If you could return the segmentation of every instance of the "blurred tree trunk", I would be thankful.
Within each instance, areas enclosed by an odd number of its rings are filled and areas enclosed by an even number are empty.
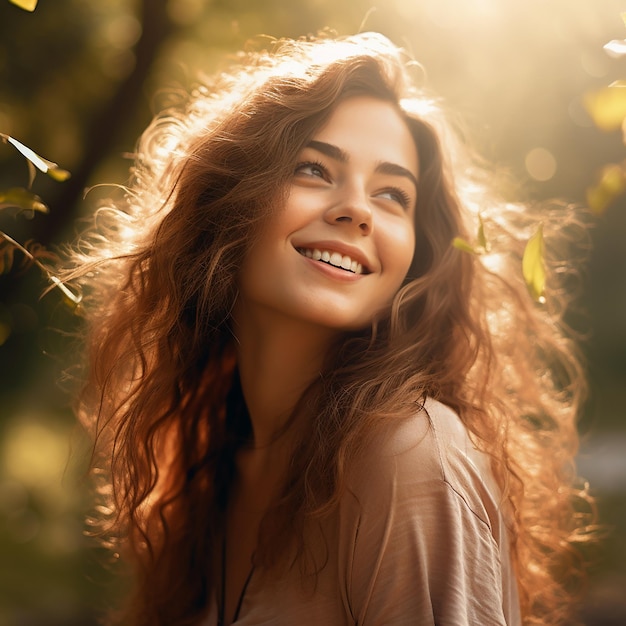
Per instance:
[[[92,173],[102,160],[114,147],[127,128],[129,117],[141,104],[143,86],[161,46],[174,29],[166,11],[166,0],[140,0],[139,17],[142,27],[142,34],[134,49],[136,62],[133,70],[125,80],[121,82],[113,97],[88,124],[88,128],[84,135],[85,149],[78,169],[72,171],[72,177],[60,187],[57,197],[46,197],[51,210],[46,219],[37,222],[34,234],[35,240],[45,244],[53,242],[60,233],[75,217],[86,186]]]

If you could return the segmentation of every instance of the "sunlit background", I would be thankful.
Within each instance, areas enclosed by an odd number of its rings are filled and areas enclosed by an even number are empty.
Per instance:
[[[626,159],[622,136],[597,131],[581,104],[585,94],[626,76],[626,61],[608,56],[602,46],[609,40],[626,38],[626,29],[620,16],[625,4],[614,0],[241,0],[42,0],[32,15],[0,0],[0,132],[13,136],[73,173],[65,184],[39,176],[34,186],[52,210],[31,220],[0,212],[0,228],[21,241],[32,239],[49,246],[72,239],[79,219],[106,190],[95,189],[83,202],[83,188],[101,182],[123,183],[137,134],[173,90],[191,83],[197,70],[211,71],[255,35],[299,36],[328,27],[342,34],[375,29],[410,49],[423,66],[425,80],[444,100],[470,142],[498,168],[510,171],[520,184],[514,195],[532,199],[556,197],[581,204],[601,165]],[[84,472],[89,447],[71,417],[69,393],[60,373],[70,364],[72,348],[66,336],[76,324],[57,293],[38,298],[45,282],[35,268],[21,274],[15,270],[0,277],[0,625],[90,625],[115,596],[115,586],[101,564],[102,556],[82,535],[90,501]],[[592,395],[581,425],[584,438],[579,467],[594,488],[609,537],[592,555],[594,560],[582,615],[587,626],[626,625],[626,234],[626,201],[620,199],[593,223],[594,250],[587,262],[583,304],[588,316],[574,318],[579,331],[585,333]],[[25,160],[9,147],[0,143],[0,189],[27,184]]]

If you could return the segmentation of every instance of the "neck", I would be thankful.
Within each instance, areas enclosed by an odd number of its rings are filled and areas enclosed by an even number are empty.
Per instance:
[[[234,315],[233,330],[237,340],[237,356],[242,389],[250,417],[253,433],[253,447],[257,449],[268,447],[278,438],[283,439],[282,430],[305,389],[319,376],[324,359],[336,335],[335,331],[302,323],[298,320],[278,318],[274,315]]]

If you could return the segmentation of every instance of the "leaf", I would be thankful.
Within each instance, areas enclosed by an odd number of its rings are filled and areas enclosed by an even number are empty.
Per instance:
[[[78,314],[82,312],[81,306],[82,300],[82,294],[79,289],[75,291],[67,285],[60,279],[49,271],[47,267],[30,251],[24,246],[4,232],[0,230],[0,238],[4,239],[8,244],[21,252],[25,256],[29,263],[36,265],[42,272],[53,286],[61,291],[64,297],[64,301],[73,308],[74,312]],[[36,255],[42,258],[48,255],[40,250],[45,250],[41,246],[37,249],[38,244],[31,244],[35,249]]]
[[[626,117],[626,89],[619,87],[607,87],[594,92],[589,92],[583,96],[583,103],[585,108],[598,128],[602,130],[609,131],[615,130],[621,127],[623,121]]]
[[[490,245],[486,238],[484,229],[484,225],[481,215],[478,216],[479,222],[479,226],[477,236],[478,245],[484,252],[488,252],[490,248]]]
[[[57,277],[48,273],[48,279],[53,286],[59,289],[62,293],[64,302],[78,314],[83,313],[82,304],[82,296],[80,292],[74,292],[64,283]]]
[[[544,296],[546,277],[545,273],[544,254],[543,225],[539,224],[538,228],[534,235],[530,238],[525,247],[522,260],[522,268],[523,276],[529,291],[534,300],[541,303],[545,302]]]
[[[472,254],[477,254],[477,250],[469,243],[461,237],[455,237],[452,242],[453,247],[462,251]]]
[[[42,157],[26,146],[12,137],[1,133],[0,136],[14,147],[31,163],[39,170],[47,174],[52,178],[60,182],[67,180],[70,176],[69,172],[61,168],[57,164]]]
[[[15,187],[4,191],[0,191],[0,209],[11,207],[15,207],[28,212],[37,211],[43,213],[48,213],[48,207],[42,202],[41,198],[29,190],[19,187]]]
[[[26,11],[33,12],[37,6],[38,0],[9,0],[10,2]]]
[[[612,40],[603,46],[603,48],[608,55],[615,58],[620,57],[626,55],[626,40]]]
[[[61,168],[55,163],[49,162],[51,166],[46,173],[54,180],[58,182],[63,182],[71,177],[71,173],[68,171]]]
[[[453,247],[465,252],[476,255],[480,255],[489,251],[490,245],[486,238],[482,217],[481,217],[479,213],[478,218],[479,224],[477,234],[477,245],[474,246],[464,239],[460,237],[455,237],[452,242]]]
[[[612,202],[626,191],[626,172],[623,165],[615,164],[608,164],[601,170],[597,184],[587,189],[586,196],[588,206],[595,214],[602,214]]]

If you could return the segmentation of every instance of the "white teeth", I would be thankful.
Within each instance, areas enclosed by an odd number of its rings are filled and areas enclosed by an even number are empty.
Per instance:
[[[324,250],[304,248],[298,248],[298,251],[304,256],[316,261],[322,261],[356,274],[362,274],[363,270],[363,266],[348,255],[343,255],[337,252],[332,252]]]
[[[342,265],[342,259],[343,259],[342,255],[336,252],[333,252],[330,256],[329,262],[333,265],[339,267],[343,266]]]

